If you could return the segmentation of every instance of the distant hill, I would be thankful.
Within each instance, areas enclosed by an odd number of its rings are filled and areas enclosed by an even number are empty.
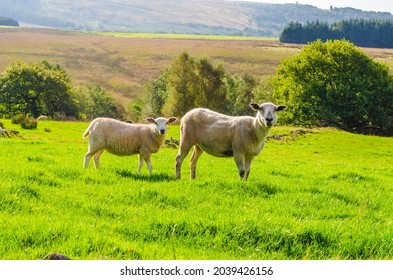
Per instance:
[[[14,20],[14,19],[2,17],[0,15],[0,26],[15,26],[15,27],[19,26],[19,25],[18,21]]]
[[[164,33],[177,33],[231,35],[248,35],[274,37],[278,37],[285,26],[292,21],[303,23],[314,21],[320,21],[330,23],[341,20],[358,18],[367,19],[393,19],[393,14],[385,12],[366,12],[358,9],[348,8],[332,8],[328,10],[320,9],[310,5],[292,4],[270,4],[247,2],[241,2],[221,0],[197,0],[193,1],[175,0],[118,0],[114,1],[78,0],[1,0],[0,5],[0,11],[3,16],[14,18],[20,22],[36,25],[67,29],[109,31]]]

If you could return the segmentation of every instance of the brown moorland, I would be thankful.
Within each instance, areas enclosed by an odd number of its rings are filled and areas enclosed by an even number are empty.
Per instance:
[[[233,74],[251,73],[259,79],[274,75],[276,67],[284,59],[292,56],[300,51],[301,45],[282,44],[277,40],[235,40],[188,39],[184,39],[179,35],[179,39],[165,38],[148,38],[120,37],[87,33],[35,28],[0,28],[0,74],[7,65],[16,61],[35,62],[46,60],[53,64],[58,64],[64,67],[71,79],[73,85],[91,85],[98,84],[113,93],[119,101],[127,102],[137,99],[143,92],[143,86],[159,75],[161,71],[168,67],[177,56],[184,51],[195,57],[209,57],[216,63],[221,63],[227,71]],[[393,49],[363,49],[367,54],[382,62],[387,63],[392,69],[393,63]]]

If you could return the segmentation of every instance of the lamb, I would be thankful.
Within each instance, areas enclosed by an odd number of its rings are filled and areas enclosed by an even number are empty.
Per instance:
[[[181,175],[181,165],[193,145],[194,149],[190,162],[190,179],[194,179],[196,175],[196,165],[198,159],[204,151],[211,155],[218,157],[233,157],[237,166],[239,175],[243,180],[247,181],[249,175],[251,164],[255,156],[259,155],[264,146],[265,140],[272,126],[276,123],[277,119],[276,112],[286,110],[287,107],[282,105],[278,106],[272,103],[264,103],[260,105],[253,103],[248,105],[255,111],[257,111],[256,117],[244,116],[238,117],[228,116],[203,108],[197,108],[190,111],[183,117],[180,128],[181,132],[179,149],[176,158],[176,178],[180,179]]]
[[[140,173],[143,163],[146,162],[150,173],[153,174],[150,157],[152,153],[158,152],[165,139],[168,124],[175,122],[177,119],[172,117],[168,119],[160,117],[158,118],[147,118],[148,124],[131,124],[108,118],[97,118],[91,122],[89,126],[83,135],[83,139],[89,136],[89,143],[88,150],[84,158],[84,167],[87,168],[91,157],[94,156],[94,162],[95,168],[99,168],[99,161],[100,157],[105,150],[116,155],[123,156],[139,154],[139,160],[138,173]]]

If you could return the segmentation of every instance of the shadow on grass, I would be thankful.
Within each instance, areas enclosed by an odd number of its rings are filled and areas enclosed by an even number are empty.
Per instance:
[[[251,197],[261,197],[268,198],[282,191],[281,189],[273,184],[261,182],[244,182],[239,180],[239,182],[234,182],[230,183],[226,182],[220,182],[216,183],[217,188],[223,191],[229,191],[229,192],[233,191],[238,193],[238,195],[243,195]],[[198,186],[204,186],[202,183]]]
[[[144,174],[140,174],[123,169],[115,171],[117,175],[123,178],[129,178],[138,181],[157,182],[163,181],[167,182],[176,180],[175,177],[164,173],[157,173],[150,175]]]

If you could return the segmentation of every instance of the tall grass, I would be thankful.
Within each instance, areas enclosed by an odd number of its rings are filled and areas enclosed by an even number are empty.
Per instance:
[[[391,202],[393,182],[393,138],[356,135],[332,129],[320,129],[294,139],[270,140],[261,155],[254,160],[249,180],[246,184],[239,179],[233,159],[216,158],[203,154],[198,163],[197,179],[190,182],[188,161],[184,162],[182,180],[174,180],[174,159],[178,150],[165,148],[152,156],[154,175],[150,177],[146,167],[137,175],[137,157],[118,157],[105,153],[101,159],[101,169],[96,171],[92,165],[85,171],[82,167],[83,157],[88,145],[81,136],[88,123],[40,122],[36,131],[22,130],[7,120],[1,120],[8,129],[20,130],[21,137],[0,138],[0,215],[2,222],[0,226],[0,259],[40,259],[49,252],[60,252],[74,259],[391,259],[393,255],[393,229],[390,225],[393,219],[393,210]],[[171,126],[168,137],[179,138],[178,126]],[[277,127],[272,133],[286,133],[295,128]]]

